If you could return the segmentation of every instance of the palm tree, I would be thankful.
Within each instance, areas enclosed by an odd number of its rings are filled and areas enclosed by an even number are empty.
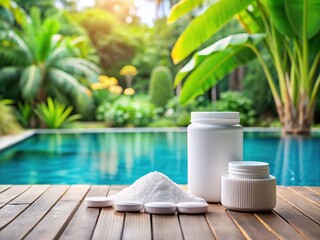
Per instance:
[[[57,34],[59,28],[59,24],[56,19],[48,18],[41,23],[40,18],[40,10],[32,7],[29,22],[23,26],[21,31],[7,30],[0,31],[0,83],[5,87],[15,84],[16,90],[20,92],[22,99],[34,105],[38,102],[44,102],[48,95],[53,96],[64,102],[68,101],[75,105],[77,111],[81,113],[87,112],[93,105],[89,90],[78,79],[87,79],[89,83],[96,82],[98,78],[99,68],[94,64],[87,60],[81,58],[81,52],[79,48],[79,44],[83,38],[77,38],[69,39]]]

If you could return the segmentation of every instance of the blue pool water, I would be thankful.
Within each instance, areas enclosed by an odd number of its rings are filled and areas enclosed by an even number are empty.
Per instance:
[[[168,131],[170,132],[118,132],[96,133],[62,134],[37,134],[22,142],[0,152],[0,184],[126,184],[130,184],[143,175],[156,170],[164,173],[176,182],[182,184],[187,184],[187,145],[186,132]],[[281,137],[281,133],[271,132],[244,132],[244,159],[251,161],[264,161],[269,163],[271,174],[276,176],[278,185],[299,185],[320,186],[320,133],[314,133],[309,137],[295,137],[291,136]]]

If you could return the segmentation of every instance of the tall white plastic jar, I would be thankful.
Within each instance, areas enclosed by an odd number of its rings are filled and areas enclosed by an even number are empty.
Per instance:
[[[188,127],[188,188],[189,192],[210,202],[221,202],[221,176],[228,172],[228,161],[241,161],[243,158],[243,129],[240,123],[239,112],[191,112],[191,123]]]

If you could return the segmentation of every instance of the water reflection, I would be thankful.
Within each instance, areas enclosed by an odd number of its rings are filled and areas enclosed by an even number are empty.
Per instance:
[[[277,153],[275,161],[276,166],[275,171],[279,182],[284,185],[296,185],[300,183],[303,185],[314,185],[313,181],[320,182],[320,156],[319,152],[320,146],[320,141],[313,137],[309,136],[284,136],[279,140]]]
[[[286,185],[320,185],[320,133],[314,133],[310,136],[281,136],[280,133],[245,133],[244,159],[251,161],[262,161],[270,163],[270,171],[272,175],[276,176],[277,180],[277,184]]]

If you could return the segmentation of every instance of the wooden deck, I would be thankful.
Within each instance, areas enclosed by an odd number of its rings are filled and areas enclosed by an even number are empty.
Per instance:
[[[0,239],[72,239],[171,239],[175,240],[184,239],[256,239],[320,239],[320,187],[284,187],[278,186],[277,191],[278,196],[276,208],[272,211],[257,213],[242,213],[227,210],[219,204],[210,204],[209,211],[206,215],[151,215],[144,213],[122,213],[116,212],[111,208],[86,208],[83,201],[86,196],[105,196],[118,192],[124,186],[98,186],[76,185],[69,186],[61,185],[0,185]]]

